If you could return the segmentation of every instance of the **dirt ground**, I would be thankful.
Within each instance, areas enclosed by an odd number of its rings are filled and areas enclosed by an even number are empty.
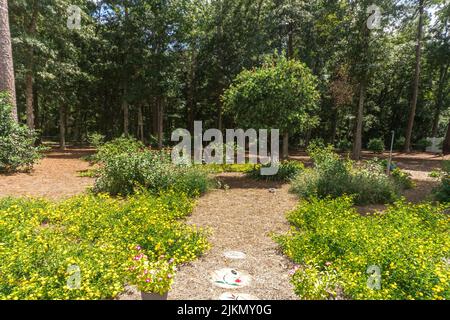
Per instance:
[[[89,163],[81,159],[83,157],[93,153],[92,149],[69,148],[65,151],[60,151],[55,149],[47,153],[45,158],[39,162],[30,173],[17,173],[8,175],[0,174],[0,197],[9,196],[21,196],[44,197],[52,199],[63,199],[84,192],[88,186],[92,186],[93,182],[92,178],[79,177],[79,172],[90,168]]]

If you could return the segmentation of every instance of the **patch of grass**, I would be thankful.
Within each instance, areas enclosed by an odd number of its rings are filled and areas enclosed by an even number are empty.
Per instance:
[[[256,165],[250,170],[246,173],[251,178],[259,180],[274,181],[280,181],[287,182],[295,178],[298,174],[304,170],[304,166],[301,162],[295,161],[283,161],[279,163],[278,172],[274,175],[261,175],[261,168],[269,168],[272,164],[260,165],[261,164]]]
[[[84,177],[95,178],[99,176],[99,169],[89,169],[85,170],[79,171],[77,173],[78,177]]]

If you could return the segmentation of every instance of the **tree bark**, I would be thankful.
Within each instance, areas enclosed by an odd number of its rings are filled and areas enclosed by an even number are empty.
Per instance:
[[[12,108],[12,118],[16,121],[18,121],[17,107],[16,100],[15,81],[13,61],[11,38],[9,25],[8,4],[8,0],[0,0],[0,92],[4,91],[8,93],[10,97],[10,101]]]
[[[158,148],[161,149],[163,148],[163,124],[164,108],[163,99],[160,99],[158,105]]]
[[[27,50],[26,70],[25,81],[26,110],[26,118],[27,125],[29,129],[33,130],[35,126],[34,123],[35,119],[34,112],[34,99],[33,95],[34,93],[33,89],[34,81],[33,77],[34,61],[34,50],[32,44]],[[38,9],[36,0],[35,2],[34,0],[32,17],[27,29],[27,37],[33,37],[36,31],[36,26],[38,14]]]
[[[443,153],[446,154],[450,154],[450,120],[448,126],[446,136],[443,143]]]
[[[65,150],[66,148],[66,142],[65,138],[66,132],[66,106],[63,104],[61,104],[59,110],[59,118],[60,144],[60,148],[61,150]]]
[[[128,103],[124,98],[122,102],[123,116],[123,124],[124,128],[123,132],[125,136],[129,136],[129,107]]]
[[[26,98],[26,122],[29,129],[33,130],[35,127],[34,107],[33,86],[33,76],[31,72],[27,72],[25,81],[26,83],[26,88],[25,92]]]
[[[139,141],[140,139],[143,143],[144,141],[144,126],[143,113],[142,106],[140,103],[138,106],[138,134],[137,134]]]
[[[196,65],[196,53],[194,48],[192,51],[191,64],[189,72],[188,84],[187,101],[188,123],[188,129],[192,135],[194,130],[195,112],[196,114],[195,105],[195,87]]]
[[[287,160],[289,156],[289,134],[288,132],[284,132],[283,137],[283,145],[282,158]]]
[[[416,53],[415,74],[413,88],[413,94],[411,102],[410,111],[406,135],[404,150],[406,152],[411,152],[411,141],[416,111],[419,87],[420,75],[420,70],[421,66],[420,62],[421,58],[421,51],[423,31],[423,26],[424,4],[424,0],[419,0],[419,18],[417,38]]]
[[[442,107],[444,92],[444,87],[447,79],[448,65],[442,65],[440,69],[440,74],[439,79],[438,90],[436,96],[435,110],[433,122],[432,132],[431,137],[437,137],[438,133],[439,125],[439,120]]]
[[[360,85],[358,108],[356,120],[356,126],[354,140],[353,148],[352,157],[355,160],[359,160],[361,156],[362,144],[362,130],[363,124],[364,104],[366,92],[366,85],[365,80],[363,80]]]

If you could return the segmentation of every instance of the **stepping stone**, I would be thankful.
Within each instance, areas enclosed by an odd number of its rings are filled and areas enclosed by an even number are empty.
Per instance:
[[[251,282],[251,276],[244,271],[240,271],[235,269],[227,268],[222,268],[224,269],[217,270],[211,273],[211,282],[216,286],[227,289],[236,289],[248,286]]]
[[[219,298],[219,300],[261,300],[256,297],[249,294],[241,293],[235,293],[225,292],[227,293],[223,293]]]
[[[276,193],[276,189],[275,188],[271,188],[267,190],[271,193]]]
[[[229,259],[244,259],[246,258],[246,254],[242,252],[238,251],[226,251],[225,253],[224,251],[224,256]]]

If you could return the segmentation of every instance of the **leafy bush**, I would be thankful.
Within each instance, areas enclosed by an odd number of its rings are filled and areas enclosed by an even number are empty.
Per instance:
[[[132,280],[129,270],[129,259],[135,255],[135,244],[139,244],[142,250],[152,264],[161,260],[170,261],[176,264],[182,264],[192,260],[206,250],[209,246],[202,230],[176,220],[186,216],[192,211],[194,203],[187,195],[171,191],[157,197],[141,194],[131,197],[126,201],[104,195],[98,196],[89,195],[76,197],[60,203],[53,203],[43,200],[17,199],[0,199],[0,295],[0,299],[105,299],[112,298],[122,292],[126,282]],[[70,289],[68,285],[73,275],[70,268],[81,271],[81,281],[78,289]]]
[[[376,138],[375,139],[371,139],[368,144],[368,150],[372,151],[374,153],[383,153],[385,149],[384,141],[382,139]]]
[[[37,161],[42,157],[41,153],[46,149],[42,147],[35,147],[36,135],[35,131],[30,131],[26,126],[16,123],[11,116],[11,106],[9,105],[7,95],[3,93],[0,93],[0,172],[13,172],[21,169],[26,170],[30,170],[35,163]]]
[[[441,175],[441,184],[433,191],[436,199],[437,200],[441,202],[450,202],[450,160],[445,160],[447,161],[443,161],[443,169]]]
[[[352,142],[347,139],[342,139],[336,144],[336,148],[340,150],[341,151],[350,151],[352,148]]]
[[[405,137],[402,136],[400,137],[395,140],[394,147],[397,150],[402,150],[404,148],[406,140]]]
[[[450,270],[449,266],[450,248],[450,220],[444,212],[450,208],[425,204],[413,205],[402,202],[398,202],[388,208],[385,212],[363,217],[353,207],[352,199],[348,197],[321,200],[313,199],[309,202],[301,202],[298,208],[289,214],[288,220],[294,227],[288,234],[276,237],[284,252],[298,265],[293,272],[292,280],[297,294],[302,299],[450,299]],[[377,283],[377,275],[371,274],[379,268],[381,281]]]
[[[132,155],[144,149],[143,143],[139,141],[132,138],[120,137],[108,142],[104,144],[100,144],[96,154],[91,158],[95,162],[106,162],[112,158],[119,155]]]
[[[211,182],[206,171],[199,167],[175,166],[171,161],[170,154],[164,151],[140,150],[130,152],[136,145],[130,149],[127,144],[128,151],[116,154],[116,150],[101,155],[103,165],[99,172],[99,176],[94,185],[94,192],[99,193],[108,193],[114,195],[125,195],[132,194],[138,188],[142,188],[153,193],[158,193],[163,190],[173,189],[180,192],[185,192],[192,196],[206,192],[210,186]]]
[[[420,151],[426,151],[427,148],[432,146],[432,142],[425,138],[421,138],[415,145],[415,148]]]
[[[100,148],[104,143],[105,140],[105,136],[96,132],[88,134],[88,141],[92,146],[96,148]]]
[[[223,94],[223,103],[225,112],[229,114],[239,127],[259,129],[271,127],[277,128],[282,132],[294,133],[307,125],[312,128],[318,125],[319,121],[316,115],[317,103],[320,95],[317,89],[317,79],[305,64],[295,60],[286,59],[283,55],[271,55],[260,67],[249,70],[244,70],[236,76],[231,85]]]
[[[398,184],[400,188],[407,190],[409,189],[413,189],[416,185],[415,183],[412,179],[410,174],[401,170],[401,169],[397,167],[393,170],[392,170],[391,174],[396,183]]]
[[[350,160],[346,159],[342,159],[334,152],[332,146],[324,147],[309,146],[308,152],[314,163],[314,168],[303,171],[292,181],[291,191],[305,198],[316,196],[321,198],[326,197],[339,197],[345,194],[350,195],[354,195],[356,203],[360,204],[377,203],[386,203],[394,201],[397,197],[399,190],[394,181],[387,176],[379,165],[367,163],[357,166]]]
[[[304,170],[304,166],[301,162],[295,161],[280,161],[277,174],[273,175],[269,175],[265,176],[261,175],[261,168],[267,168],[271,166],[271,164],[259,165],[254,165],[251,170],[247,171],[247,176],[256,179],[260,180],[273,181],[283,181],[287,182],[296,177],[300,172]]]

